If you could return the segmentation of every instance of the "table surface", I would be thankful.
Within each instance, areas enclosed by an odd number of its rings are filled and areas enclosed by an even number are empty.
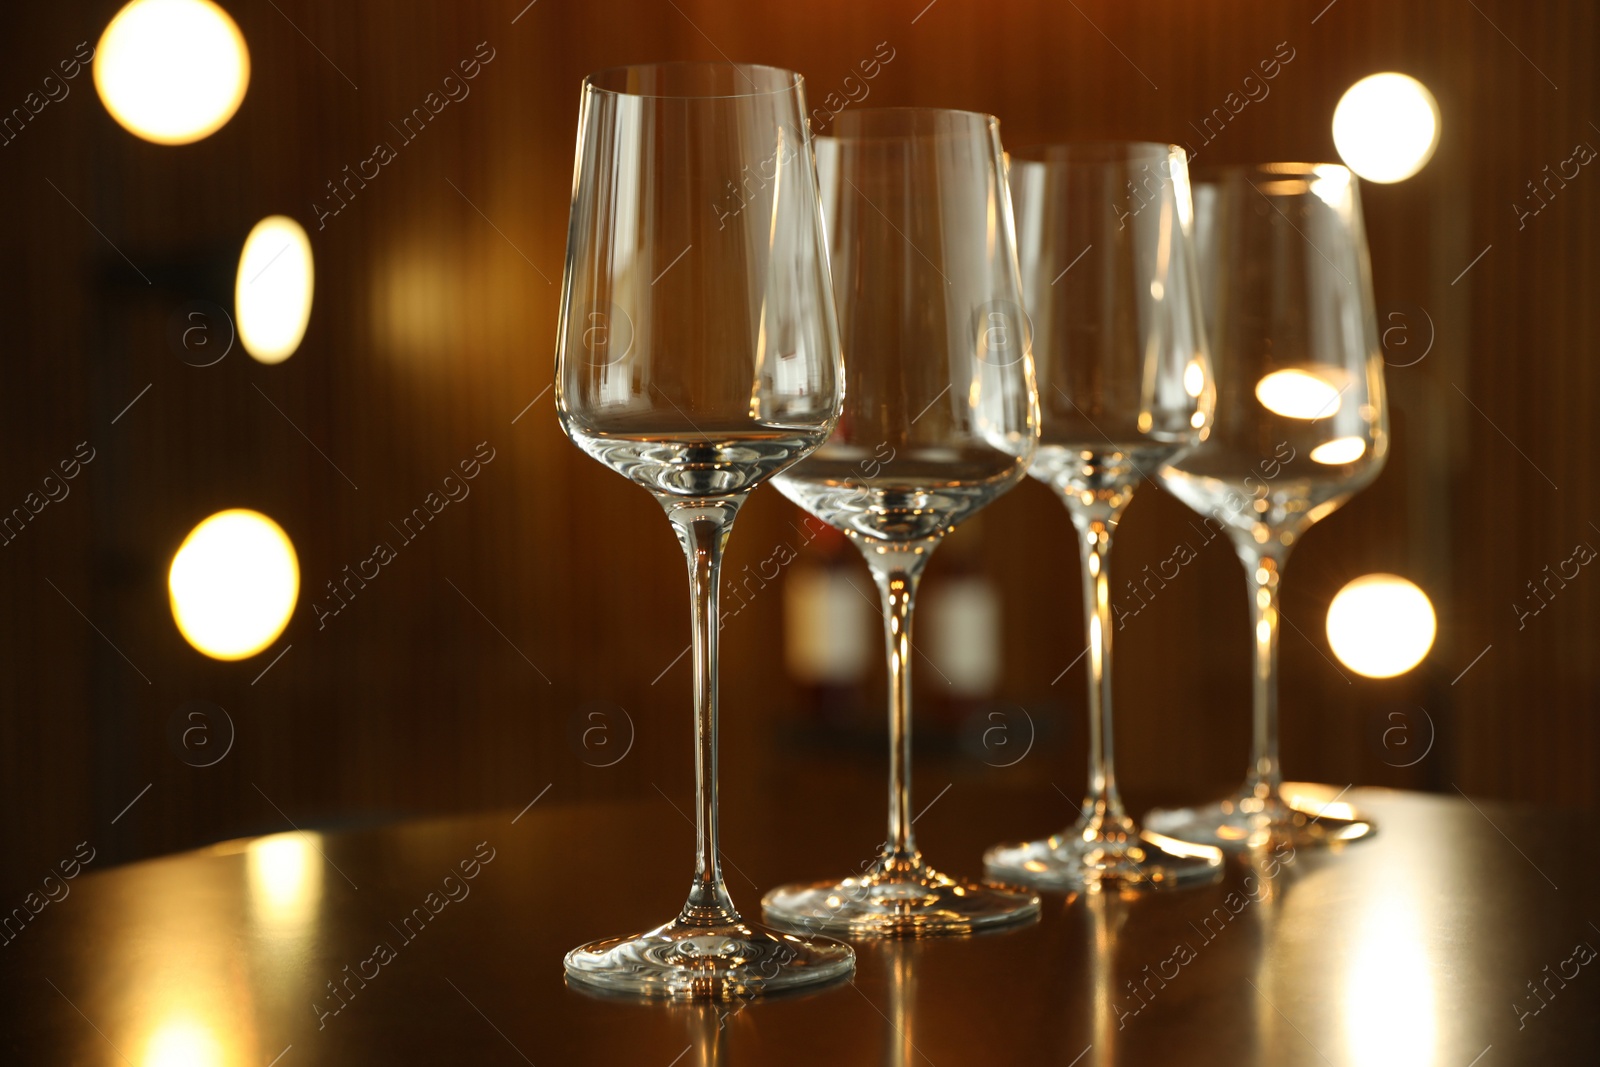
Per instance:
[[[1593,1063],[1600,1032],[1600,913],[1595,894],[1596,819],[1445,797],[1355,788],[1343,797],[1377,819],[1381,832],[1332,854],[1303,851],[1272,868],[1231,859],[1220,885],[1131,898],[1046,896],[1042,921],[1014,932],[950,939],[859,944],[855,980],[808,994],[713,1008],[603,1000],[566,987],[560,957],[581,940],[646,928],[672,916],[687,886],[693,838],[679,803],[563,804],[550,796],[524,811],[238,841],[49,883],[54,899],[0,948],[1,1062],[23,1064],[213,1065],[510,1064],[972,1064],[1344,1064],[1457,1067]],[[853,865],[831,822],[782,804],[757,812],[726,812],[729,879],[737,900],[753,913],[761,886]],[[923,849],[946,865],[973,864],[993,835],[993,808],[954,804]]]

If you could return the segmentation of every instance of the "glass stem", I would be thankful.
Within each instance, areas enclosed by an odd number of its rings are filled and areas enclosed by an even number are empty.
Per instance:
[[[867,559],[880,593],[884,616],[887,658],[890,767],[889,783],[888,836],[882,862],[891,869],[907,870],[921,863],[912,829],[911,790],[912,733],[911,728],[912,647],[911,630],[915,595],[928,555],[890,550],[881,554],[869,549]]]
[[[1277,666],[1279,623],[1279,588],[1284,553],[1272,553],[1254,544],[1241,547],[1240,555],[1247,572],[1253,642],[1253,725],[1251,765],[1243,791],[1265,801],[1276,799],[1279,794],[1282,780],[1279,756]]]
[[[1083,602],[1087,640],[1089,729],[1088,788],[1081,810],[1081,827],[1086,837],[1128,822],[1116,782],[1114,763],[1112,679],[1112,614],[1108,568],[1115,526],[1132,496],[1132,486],[1063,493],[1077,532],[1083,573]]]
[[[696,854],[694,882],[678,921],[682,925],[711,927],[740,921],[726,888],[720,864],[717,775],[719,583],[722,553],[742,498],[706,500],[662,500],[687,558],[692,606],[691,614],[696,740]]]

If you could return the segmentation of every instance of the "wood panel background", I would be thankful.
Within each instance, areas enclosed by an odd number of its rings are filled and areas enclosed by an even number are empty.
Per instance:
[[[1328,120],[1341,91],[1364,74],[1397,68],[1429,84],[1444,113],[1439,153],[1416,179],[1363,190],[1388,340],[1395,449],[1378,483],[1311,533],[1287,571],[1283,657],[1284,751],[1291,777],[1421,787],[1591,808],[1600,802],[1595,696],[1600,579],[1584,571],[1520,626],[1514,604],[1580,541],[1600,542],[1595,503],[1597,176],[1586,169],[1519,228],[1515,203],[1578,143],[1600,145],[1592,5],[1451,0],[1266,3],[961,0],[788,4],[700,0],[482,2],[230,0],[252,52],[253,82],[236,118],[199,145],[166,149],[134,140],[105,115],[86,71],[1,149],[0,508],[10,509],[85,440],[96,458],[0,555],[0,799],[6,810],[2,884],[20,887],[86,837],[114,861],[249,832],[425,812],[626,794],[687,806],[690,782],[686,591],[680,553],[656,504],[561,437],[549,395],[580,77],[599,66],[654,59],[731,57],[800,69],[818,107],[885,44],[892,52],[859,105],[927,104],[995,112],[1009,144],[1061,138],[1157,138],[1189,143],[1200,161],[1334,158]],[[926,728],[919,796],[979,776],[1076,796],[1083,778],[1082,632],[1069,522],[1042,486],[1025,484],[956,535],[931,568],[927,597],[958,574],[984,573],[1001,591],[1005,667],[993,706],[1029,711],[1035,748],[1015,767],[993,768],[941,724],[984,712],[944,695],[937,664],[918,664]],[[1243,768],[1248,734],[1246,611],[1238,564],[1218,541],[1118,635],[1119,760],[1126,790],[1143,802],[1199,799],[1233,785]],[[792,569],[756,594],[724,631],[725,785],[730,802],[780,803],[786,777],[880,767],[879,672],[863,685],[834,741],[804,723],[809,698],[783,673],[783,585]],[[164,587],[169,557],[195,521],[227,505],[263,509],[294,537],[303,571],[302,603],[278,645],[243,664],[206,661],[174,629]],[[209,369],[185,365],[167,337],[174,313],[196,297],[228,305],[236,250],[254,220],[278,211],[306,224],[316,253],[317,298],[305,344],[286,364],[261,367],[238,351]],[[1376,569],[1408,574],[1430,591],[1441,617],[1435,652],[1412,676],[1369,682],[1334,664],[1321,624],[1329,597],[1349,578]],[[84,40],[93,46],[116,3],[18,9],[0,40],[0,108],[11,109]],[[494,453],[466,500],[451,505],[336,616],[319,620],[311,603],[483,441]],[[314,204],[483,42],[494,56],[454,102],[320,228]],[[1131,506],[1114,567],[1128,577],[1170,555],[1192,515],[1150,487]],[[811,566],[791,505],[766,488],[742,514],[727,561],[735,573],[790,543]],[[177,710],[197,698],[224,707],[235,729],[232,750],[213,767],[183,763],[169,735]],[[1293,52],[1260,98],[1205,142],[1201,121],[1284,47]],[[632,750],[603,769],[577,738],[596,709]],[[876,791],[842,799],[847,818],[874,833],[883,801]]]

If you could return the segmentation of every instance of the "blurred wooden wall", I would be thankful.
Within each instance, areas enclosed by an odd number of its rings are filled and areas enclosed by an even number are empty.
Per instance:
[[[5,809],[4,884],[23,884],[85,837],[121,859],[237,834],[396,814],[524,805],[549,784],[555,798],[666,794],[686,809],[690,772],[687,660],[686,586],[679,551],[655,502],[566,443],[554,420],[549,387],[580,78],[592,68],[651,59],[736,57],[803,71],[813,106],[861,92],[858,64],[890,49],[862,105],[928,104],[996,112],[1009,144],[1063,138],[1158,138],[1190,143],[1201,161],[1334,158],[1328,120],[1342,90],[1364,74],[1402,69],[1431,86],[1445,116],[1439,153],[1416,179],[1364,190],[1378,295],[1397,365],[1389,372],[1396,449],[1378,484],[1311,532],[1287,572],[1283,650],[1284,757],[1291,777],[1424,787],[1558,804],[1600,804],[1600,733],[1594,723],[1600,578],[1585,571],[1521,628],[1513,604],[1579,541],[1600,544],[1594,488],[1598,173],[1586,169],[1520,230],[1513,204],[1578,142],[1600,145],[1592,6],[1445,0],[1264,3],[959,0],[790,4],[695,0],[440,4],[229,0],[252,51],[252,84],[237,117],[199,145],[169,149],[138,142],[108,119],[85,72],[0,152],[5,209],[0,267],[0,508],[10,509],[83,440],[97,457],[0,555],[0,793]],[[1238,563],[1217,541],[1118,636],[1119,759],[1124,788],[1145,801],[1198,799],[1233,785],[1245,765],[1248,725],[1246,606]],[[991,575],[1002,592],[1006,669],[997,699],[1037,711],[1057,728],[1016,768],[963,771],[1028,790],[1081,789],[1083,682],[1077,575],[1065,512],[1032,482],[997,503],[951,554]],[[182,642],[166,606],[165,567],[191,525],[228,505],[265,510],[294,537],[304,577],[301,606],[279,644],[242,664],[209,662]],[[257,218],[283,211],[311,230],[318,282],[310,330],[294,358],[270,368],[236,352],[204,370],[184,364],[167,336],[174,313],[196,296],[228,304],[236,248]],[[781,578],[724,630],[725,771],[732,796],[807,771],[776,744],[801,699],[783,674]],[[1327,600],[1346,580],[1374,569],[1408,574],[1432,594],[1442,625],[1432,658],[1406,679],[1372,683],[1335,664],[1322,629]],[[17,10],[0,44],[0,107],[11,108],[83,40],[93,46],[116,3]],[[483,441],[495,456],[456,504],[321,627],[311,603]],[[494,57],[428,128],[318,228],[328,188],[483,42]],[[1123,523],[1115,569],[1130,578],[1192,536],[1185,508],[1147,487]],[[180,760],[169,731],[177,709],[198,698],[224,707],[237,732],[226,759],[201,769]],[[796,539],[793,507],[763,489],[741,516],[727,562],[735,572]],[[586,765],[575,722],[594,707],[636,734],[630,755],[608,769]],[[1196,128],[1268,58],[1294,55],[1209,144]],[[953,565],[936,557],[929,597]],[[936,673],[917,681],[937,701]]]

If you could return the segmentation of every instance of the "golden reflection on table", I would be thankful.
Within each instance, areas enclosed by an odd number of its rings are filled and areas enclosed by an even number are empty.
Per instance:
[[[885,1042],[884,1067],[912,1067],[921,1053],[916,1044],[916,970],[923,943],[914,940],[881,942],[874,946],[884,958],[889,980],[889,1024]]]
[[[106,947],[106,968],[127,976],[120,995],[111,1005],[116,1014],[99,1020],[108,1040],[137,1067],[229,1067],[251,1063],[260,1050],[257,1039],[256,988],[248,961],[238,953],[236,872],[213,864],[174,893],[172,886],[128,894],[125,914]],[[151,935],[156,930],[182,931],[180,936],[165,938]]]
[[[323,860],[314,834],[296,832],[263,837],[250,843],[246,851],[252,918],[265,932],[292,937],[311,935],[322,895]]]
[[[1420,935],[1422,926],[1415,901],[1402,890],[1377,900],[1354,932],[1355,943],[1347,970],[1341,977],[1342,1008],[1346,1039],[1353,1060],[1369,1067],[1431,1067],[1435,1064],[1436,1010],[1428,949]]]
[[[292,833],[218,845],[207,851],[228,860],[198,868],[183,892],[173,893],[170,886],[128,895],[129,913],[116,928],[129,936],[114,938],[108,948],[110,968],[127,973],[126,989],[119,1007],[120,1022],[105,1037],[140,1067],[220,1067],[264,1063],[281,1049],[268,1049],[258,1040],[259,997],[283,981],[295,958],[313,948],[325,865],[314,834]],[[148,938],[148,930],[182,930],[180,951],[166,951]],[[253,951],[241,951],[239,903],[246,902]],[[167,943],[176,949],[181,940],[175,937]]]
[[[0,950],[0,1004],[7,1006],[0,1062],[158,1067],[574,1063],[704,1066],[727,1064],[1132,1066],[1181,1061],[1187,1067],[1451,1067],[1589,1063],[1600,1040],[1600,970],[1590,974],[1596,851],[1559,846],[1596,837],[1592,819],[1356,788],[1352,805],[1375,815],[1380,832],[1330,849],[1231,857],[1219,884],[1164,893],[1047,895],[1040,923],[1010,932],[924,940],[861,942],[852,982],[795,996],[697,1006],[649,1005],[580,993],[563,984],[560,953],[596,931],[648,918],[680,889],[681,817],[666,804],[540,806],[512,825],[512,813],[406,823],[342,833],[276,835],[84,875],[71,892]],[[737,812],[730,837],[741,876],[756,887],[837,861],[803,805]],[[946,823],[940,851],[977,857],[994,834],[988,817]],[[468,890],[446,904],[436,891],[472,856],[495,857],[452,886]],[[437,909],[410,938],[397,931],[430,899]],[[380,971],[370,963],[379,941],[396,947]],[[629,849],[612,855],[593,846],[623,841]]]

